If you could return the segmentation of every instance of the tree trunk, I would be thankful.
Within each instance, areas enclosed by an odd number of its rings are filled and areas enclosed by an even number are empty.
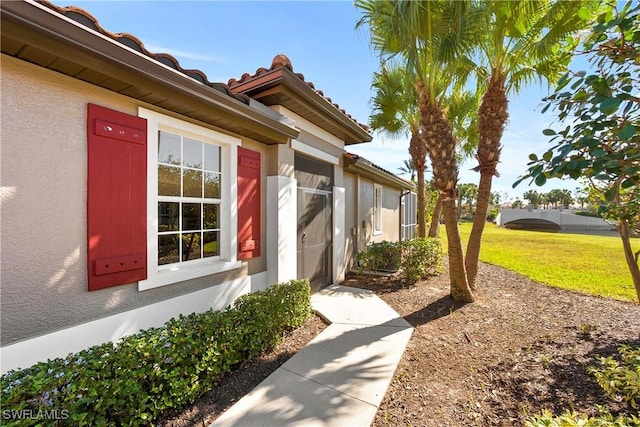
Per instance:
[[[432,165],[434,187],[438,189],[444,215],[448,240],[451,295],[456,301],[474,302],[474,296],[468,284],[464,264],[464,257],[456,217],[456,208],[455,203],[457,192],[458,169],[456,158],[456,142],[449,122],[443,110],[437,103],[430,100],[424,86],[419,82],[417,87],[419,95],[420,122],[422,133]]]
[[[418,232],[418,236],[422,238],[426,236],[425,198],[425,182],[424,178],[425,172],[425,166],[417,168],[417,210]]]
[[[450,275],[450,293],[453,299],[457,301],[472,303],[475,299],[471,289],[468,285],[464,265],[464,259],[462,245],[457,224],[456,213],[455,198],[441,194],[440,199],[442,202],[442,208],[444,216],[448,243],[449,271]]]
[[[438,199],[434,208],[433,212],[428,236],[432,238],[436,238],[438,234],[438,230],[439,226],[441,213],[442,209],[442,201],[440,196],[438,196]]]
[[[477,289],[476,280],[482,234],[484,229],[490,199],[491,183],[493,176],[498,176],[496,168],[500,158],[501,146],[501,140],[508,117],[508,101],[505,88],[505,78],[504,74],[494,72],[489,83],[478,112],[479,134],[479,140],[476,158],[479,164],[476,170],[480,172],[480,178],[474,219],[471,233],[469,237],[465,262],[468,281],[472,289]]]
[[[618,226],[618,230],[622,239],[625,258],[632,277],[638,299],[640,303],[640,271],[637,259],[636,258],[631,247],[630,240],[630,233],[628,224],[626,220],[620,218]]]
[[[426,168],[426,162],[427,150],[426,143],[417,131],[412,132],[409,147],[409,152],[415,169],[417,174],[417,210],[418,232],[418,237],[426,237],[425,201],[425,181],[424,177]]]
[[[475,215],[474,214],[472,230],[468,240],[465,262],[465,267],[469,285],[473,290],[477,289],[476,281],[478,266],[482,234],[486,223],[486,212],[487,214],[491,190],[493,174],[481,172],[479,181]]]

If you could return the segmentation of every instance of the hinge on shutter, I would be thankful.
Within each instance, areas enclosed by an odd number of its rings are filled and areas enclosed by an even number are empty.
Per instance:
[[[247,240],[240,243],[240,251],[242,252],[255,250],[257,245],[257,241],[255,240]]]
[[[240,156],[240,165],[246,167],[257,169],[260,167],[260,161],[257,159],[252,158],[244,156]]]
[[[144,144],[144,140],[145,132],[138,129],[133,128],[97,119],[95,121],[95,135],[105,136],[111,138],[140,144]]]
[[[145,267],[144,258],[144,254],[138,254],[136,255],[132,255],[99,259],[95,261],[95,274],[96,276],[115,273],[143,268]]]

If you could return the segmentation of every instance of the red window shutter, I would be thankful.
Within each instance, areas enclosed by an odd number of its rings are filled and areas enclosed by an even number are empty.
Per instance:
[[[87,128],[88,138],[88,187],[87,202],[88,246],[88,287],[90,291],[138,281],[147,278],[147,243],[146,238],[147,204],[147,124],[145,119],[89,104]]]
[[[238,259],[248,259],[260,256],[260,217],[261,213],[260,204],[260,178],[261,160],[260,153],[240,147],[238,147],[238,166],[237,170],[238,178],[238,205],[237,209],[238,223]]]

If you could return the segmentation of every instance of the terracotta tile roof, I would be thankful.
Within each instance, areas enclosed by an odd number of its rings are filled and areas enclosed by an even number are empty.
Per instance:
[[[39,3],[76,22],[84,26],[116,41],[148,57],[152,60],[156,61],[176,70],[181,73],[204,84],[245,104],[249,105],[249,97],[243,94],[234,93],[229,86],[223,83],[210,82],[204,72],[197,70],[186,69],[182,68],[177,59],[172,55],[165,53],[154,53],[147,50],[141,40],[134,36],[128,33],[114,33],[107,30],[100,25],[98,21],[92,14],[81,8],[76,6],[60,7],[46,0],[38,0]]]
[[[314,83],[305,81],[304,75],[301,73],[295,73],[290,59],[285,54],[279,54],[274,57],[270,68],[259,67],[254,74],[244,73],[239,79],[231,78],[228,82],[228,86],[233,89],[233,88],[270,72],[281,68],[285,68],[292,72],[297,77],[321,97],[323,98],[337,109],[344,115],[368,133],[371,129],[367,125],[360,123],[337,104],[333,102],[331,98],[324,95],[323,91],[316,89]]]

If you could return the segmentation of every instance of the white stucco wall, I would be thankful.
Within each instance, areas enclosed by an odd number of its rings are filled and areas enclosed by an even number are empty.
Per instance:
[[[224,308],[237,296],[238,290],[231,285],[250,273],[263,278],[251,281],[250,290],[266,286],[266,243],[261,258],[243,264],[240,269],[140,292],[135,284],[88,292],[86,265],[86,185],[87,180],[86,115],[87,103],[93,103],[136,116],[139,105],[150,108],[134,100],[2,54],[1,66],[2,110],[1,122],[0,181],[2,189],[0,229],[0,253],[1,347],[80,325],[84,325],[125,313],[128,319],[144,315],[142,308],[221,284],[228,284],[216,291],[215,309]],[[270,164],[269,149],[261,144],[244,141],[242,145],[262,151],[265,164]],[[174,315],[166,312],[153,320],[162,323]],[[267,183],[265,167],[262,185],[265,198]],[[266,221],[263,217],[263,232],[266,236]]]
[[[358,191],[358,250],[362,250],[369,242],[392,241],[398,241],[400,238],[399,230],[400,224],[400,190],[381,184],[382,188],[382,228],[381,233],[375,233],[373,228],[374,212],[374,189],[376,182],[360,176],[357,193]]]

